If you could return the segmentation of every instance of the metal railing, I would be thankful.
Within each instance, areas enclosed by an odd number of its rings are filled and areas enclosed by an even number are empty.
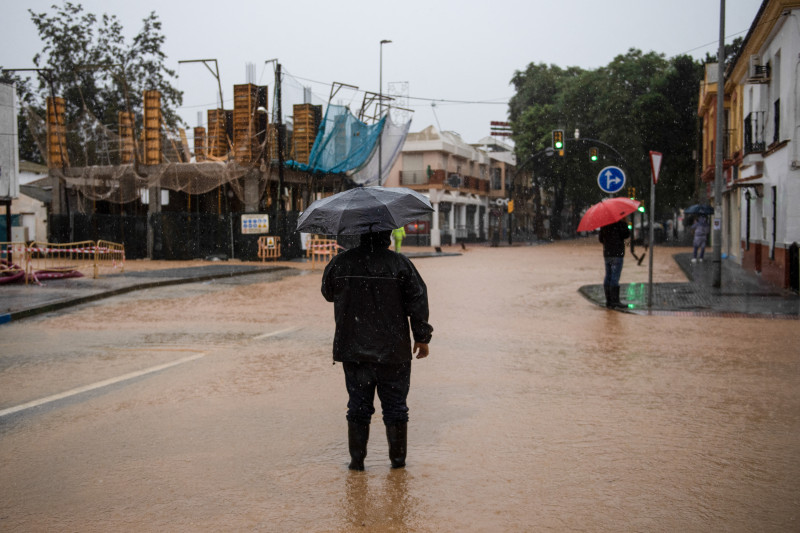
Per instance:
[[[31,280],[37,282],[41,279],[49,278],[70,277],[76,273],[91,272],[91,276],[96,279],[100,276],[101,270],[105,273],[116,271],[124,272],[125,253],[123,245],[106,240],[65,243],[34,242],[29,245],[22,243],[0,243],[0,250],[4,259],[5,270],[24,271],[26,283]]]
[[[763,152],[766,148],[765,136],[765,118],[766,113],[763,111],[752,112],[745,117],[744,122],[744,154],[759,152]]]
[[[428,184],[428,177],[426,171],[420,170],[418,171],[400,171],[400,180],[402,185],[411,185]]]

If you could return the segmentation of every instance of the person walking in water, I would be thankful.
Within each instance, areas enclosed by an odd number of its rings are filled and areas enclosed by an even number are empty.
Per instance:
[[[604,290],[606,299],[606,308],[622,308],[626,306],[621,303],[619,282],[623,266],[623,261],[625,253],[625,241],[630,235],[626,219],[623,219],[600,228],[599,239],[603,246],[603,251],[605,266]]]
[[[401,227],[397,228],[392,231],[392,237],[394,238],[395,246],[395,252],[401,253],[401,248],[403,239],[406,235],[405,229],[402,225]]]
[[[705,216],[699,215],[692,226],[694,232],[693,245],[693,256],[691,261],[692,263],[703,262],[704,253],[710,228],[707,220]]]
[[[408,410],[407,401],[410,385],[411,364],[414,353],[418,359],[428,357],[433,328],[428,322],[429,312],[426,285],[411,261],[403,255],[389,250],[391,231],[361,234],[359,246],[335,256],[326,267],[322,279],[321,293],[326,300],[334,303],[335,331],[333,346],[333,359],[342,363],[349,399],[347,408],[350,470],[364,470],[371,418],[375,411],[374,398],[376,390],[381,403],[392,468],[403,468],[406,460]]]

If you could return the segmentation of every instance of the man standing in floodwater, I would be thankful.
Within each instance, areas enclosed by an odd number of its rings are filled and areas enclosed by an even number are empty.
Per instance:
[[[627,221],[623,219],[611,224],[601,227],[598,240],[603,244],[603,251],[605,266],[604,290],[606,298],[606,308],[622,308],[627,307],[620,301],[620,288],[619,283],[623,266],[625,251],[625,240],[630,236]]]
[[[429,311],[426,285],[410,260],[401,254],[389,250],[391,231],[362,234],[359,246],[333,257],[323,273],[321,291],[327,301],[333,302],[336,327],[333,348],[333,359],[342,363],[349,397],[347,414],[349,451],[351,458],[350,469],[363,471],[376,388],[380,400],[389,448],[390,461],[393,468],[405,467],[408,417],[407,396],[409,391],[412,353],[419,359],[427,357],[433,329],[428,322]]]

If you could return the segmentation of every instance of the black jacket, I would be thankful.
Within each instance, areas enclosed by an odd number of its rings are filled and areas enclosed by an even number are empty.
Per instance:
[[[402,255],[389,250],[389,232],[364,235],[360,246],[335,256],[327,266],[323,274],[321,291],[326,300],[333,302],[336,328],[333,346],[333,360],[348,362],[401,363],[412,360],[412,348],[409,330],[409,318],[414,341],[429,343],[433,329],[428,322],[429,311],[426,285],[409,259]]]
[[[614,223],[600,228],[599,239],[603,246],[604,257],[624,257],[625,253],[625,239],[630,236],[630,231],[624,219]]]

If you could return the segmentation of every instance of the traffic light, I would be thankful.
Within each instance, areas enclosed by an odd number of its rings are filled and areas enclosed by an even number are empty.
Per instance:
[[[636,191],[635,187],[628,187],[628,197],[631,199],[635,199],[636,197]]]
[[[564,155],[564,130],[553,130],[552,135],[553,145],[553,149],[558,152],[559,157]]]
[[[645,208],[644,204],[642,204],[638,207],[638,211],[641,213],[645,213]]]
[[[597,147],[591,147],[589,152],[590,160],[593,162],[597,161],[599,156]]]

